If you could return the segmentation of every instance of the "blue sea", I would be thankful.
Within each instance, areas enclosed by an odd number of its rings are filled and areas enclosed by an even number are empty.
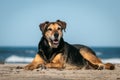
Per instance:
[[[37,52],[37,47],[0,47],[0,63],[17,63],[15,64],[20,63],[24,63],[22,64],[26,63],[30,63],[33,59],[35,55]],[[120,63],[120,47],[91,47],[96,53],[98,57],[100,57],[104,63],[108,62],[115,63]]]

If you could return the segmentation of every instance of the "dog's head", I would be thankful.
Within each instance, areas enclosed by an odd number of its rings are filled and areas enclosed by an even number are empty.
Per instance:
[[[59,45],[61,39],[63,35],[63,31],[62,33],[63,29],[65,32],[66,24],[64,21],[58,20],[55,22],[51,22],[47,21],[43,23],[42,22],[39,26],[41,31],[42,31],[43,37],[47,39],[49,46],[53,48],[57,48]]]

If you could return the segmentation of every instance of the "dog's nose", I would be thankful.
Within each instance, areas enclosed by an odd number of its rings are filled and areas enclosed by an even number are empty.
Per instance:
[[[55,38],[58,38],[59,34],[56,32],[54,35]]]

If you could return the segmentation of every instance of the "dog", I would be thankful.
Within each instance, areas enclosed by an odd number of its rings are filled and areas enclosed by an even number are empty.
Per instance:
[[[51,22],[47,21],[43,23],[40,24],[39,27],[42,32],[42,37],[39,43],[38,48],[38,52],[35,56],[35,57],[31,63],[24,67],[27,70],[31,70],[36,69],[41,67],[44,68],[48,68],[65,69],[100,69],[98,70],[105,69],[111,70],[115,69],[115,66],[113,64],[109,63],[104,64],[96,55],[94,51],[90,48],[84,45],[76,44],[77,45],[72,45],[67,42],[64,41],[63,36],[63,31],[65,31],[66,27],[66,22],[59,20],[55,21],[57,22]]]

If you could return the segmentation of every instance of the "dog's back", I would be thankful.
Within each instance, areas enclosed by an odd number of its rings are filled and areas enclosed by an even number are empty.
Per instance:
[[[65,47],[65,52],[64,53],[66,57],[66,63],[73,66],[73,65],[78,67],[81,68],[86,65],[86,63],[82,55],[79,53],[79,49],[78,49],[72,45],[68,44],[70,43],[64,42],[65,44],[64,49]]]
[[[79,50],[79,52],[88,63],[88,65],[94,68],[95,69],[108,69],[112,70],[116,67],[112,64],[110,63],[103,64],[103,62],[101,61],[102,60],[97,57],[95,52],[90,48],[86,46],[77,44],[72,45]]]

